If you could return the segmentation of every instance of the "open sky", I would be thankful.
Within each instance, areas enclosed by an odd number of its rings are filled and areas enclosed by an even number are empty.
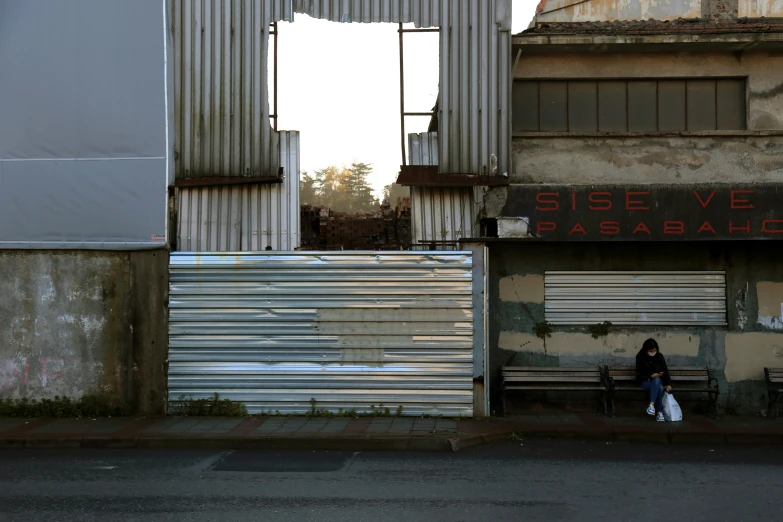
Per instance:
[[[371,181],[377,192],[395,180],[401,163],[399,101],[399,52],[397,24],[343,24],[313,19],[297,13],[294,23],[280,23],[278,46],[278,128],[282,130],[298,130],[301,134],[301,169],[310,172],[331,165],[347,165],[355,161],[371,163],[375,169]],[[405,109],[410,112],[431,111],[438,92],[438,33],[406,33],[405,38]],[[514,34],[527,28],[539,0],[512,0]],[[429,119],[425,117],[407,117],[405,133],[426,131]]]

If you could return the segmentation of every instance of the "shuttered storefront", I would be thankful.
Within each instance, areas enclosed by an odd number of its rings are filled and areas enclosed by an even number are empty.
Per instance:
[[[311,408],[313,398],[317,408],[369,411],[372,405],[388,407],[394,414],[401,405],[403,414],[473,415],[473,321],[472,258],[470,252],[429,253],[273,252],[268,253],[212,254],[172,253],[170,264],[170,338],[168,380],[169,400],[208,398],[217,392],[220,397],[243,402],[250,412],[304,413]]]
[[[545,316],[549,323],[561,325],[575,325],[594,324],[607,321],[617,325],[665,325],[670,326],[711,325],[720,326],[726,324],[726,274],[721,271],[658,271],[654,272],[546,271],[545,276]]]

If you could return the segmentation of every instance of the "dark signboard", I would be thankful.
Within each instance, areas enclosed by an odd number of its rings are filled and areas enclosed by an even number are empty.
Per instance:
[[[783,239],[783,184],[751,184],[747,185],[706,184],[702,185],[510,185],[506,204],[500,217],[521,217],[529,219],[529,234],[540,239],[561,241],[598,240],[616,240],[631,241]]]

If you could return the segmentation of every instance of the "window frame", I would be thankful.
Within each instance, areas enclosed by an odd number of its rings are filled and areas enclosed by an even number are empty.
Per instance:
[[[512,79],[511,122],[512,136],[561,135],[567,136],[638,135],[724,135],[751,134],[755,132],[749,129],[749,75],[737,75],[735,76],[684,76],[662,77],[565,77],[521,78],[517,77]],[[715,81],[715,113],[716,129],[702,130],[689,130],[688,111],[688,81]],[[596,82],[596,131],[570,131],[570,84],[577,82]],[[655,116],[656,120],[656,130],[638,131],[630,131],[630,113],[629,82],[655,82],[656,102]],[[660,82],[679,81],[685,82],[685,130],[660,130]],[[601,83],[625,82],[625,117],[626,123],[624,131],[600,131],[601,123],[600,100]],[[721,119],[718,112],[719,102],[718,88],[720,80],[738,80],[742,82],[744,94],[743,99],[743,124],[741,129],[718,129]],[[542,84],[547,82],[565,83],[565,122],[567,130],[542,130],[542,109],[541,102]],[[537,102],[538,130],[514,130],[515,105],[514,100],[514,86],[521,83],[536,84]]]

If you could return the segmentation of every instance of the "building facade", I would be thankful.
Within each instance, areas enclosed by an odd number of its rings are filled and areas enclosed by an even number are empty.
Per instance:
[[[614,11],[610,4],[592,1],[572,7],[544,1],[531,27],[513,38],[512,169],[509,188],[493,188],[484,199],[486,216],[497,219],[498,240],[489,243],[490,380],[497,391],[501,366],[558,366],[597,364],[631,364],[644,339],[655,337],[671,365],[707,366],[720,382],[722,404],[738,411],[758,412],[766,406],[763,367],[783,366],[783,266],[780,262],[783,233],[783,20],[739,16],[767,8],[741,1],[728,6],[714,2],[631,3],[628,11]]]

